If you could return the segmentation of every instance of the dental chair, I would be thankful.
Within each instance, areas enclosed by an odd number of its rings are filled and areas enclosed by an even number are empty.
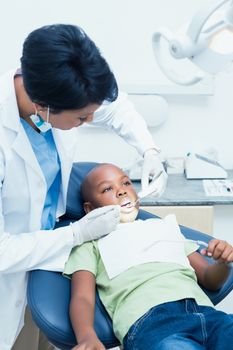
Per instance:
[[[69,350],[76,345],[76,341],[69,317],[70,287],[70,280],[64,277],[59,272],[36,270],[29,273],[29,277],[27,294],[28,304],[31,310],[32,316],[35,322],[53,345],[62,350]],[[68,192],[66,213],[61,219],[57,227],[65,226],[71,222],[80,219],[84,214],[80,190],[80,185],[85,175],[98,163],[86,163],[74,163],[69,183]],[[119,342],[116,338],[113,332],[111,320],[99,298],[98,293],[96,293],[96,298],[94,327],[98,336],[107,349],[118,346]],[[233,288],[233,268],[227,280],[221,289],[215,292],[204,290],[215,305],[225,298]],[[212,237],[208,235],[186,227],[180,226],[182,232],[186,238],[208,242]],[[139,219],[146,219],[156,216],[140,209],[138,216]]]

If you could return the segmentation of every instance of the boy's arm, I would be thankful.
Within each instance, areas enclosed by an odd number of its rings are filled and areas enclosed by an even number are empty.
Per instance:
[[[95,287],[96,285],[95,280],[95,276],[89,271],[82,270],[75,272],[72,276],[71,291],[70,314],[71,321],[76,338],[79,344],[72,349],[76,349],[105,350],[104,346],[99,340],[97,336],[93,327],[94,319],[95,297]]]
[[[196,273],[198,281],[202,286],[210,290],[216,290],[222,287],[228,276],[230,272],[230,267],[229,263],[233,261],[233,248],[230,244],[226,242],[221,240],[214,239],[209,242],[208,248],[200,250],[202,254],[212,257],[216,262],[211,265],[199,253],[195,252],[188,256],[191,265],[194,269]]]

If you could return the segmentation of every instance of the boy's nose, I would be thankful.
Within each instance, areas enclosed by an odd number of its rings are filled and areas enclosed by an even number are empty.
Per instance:
[[[127,191],[124,189],[119,189],[117,193],[117,196],[120,197],[121,197],[127,194]]]

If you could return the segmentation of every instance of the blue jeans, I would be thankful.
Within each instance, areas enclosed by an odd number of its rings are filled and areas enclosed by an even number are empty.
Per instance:
[[[124,349],[127,350],[233,350],[233,316],[217,310],[211,307],[203,306],[199,306],[194,299],[184,299],[178,301],[165,303],[157,306],[151,309],[131,326],[127,334],[124,339]]]

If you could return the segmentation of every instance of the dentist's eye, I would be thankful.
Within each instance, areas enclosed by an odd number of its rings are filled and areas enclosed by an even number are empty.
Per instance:
[[[85,122],[87,119],[87,117],[83,116],[85,117],[78,117],[77,119],[81,121],[81,122]]]

